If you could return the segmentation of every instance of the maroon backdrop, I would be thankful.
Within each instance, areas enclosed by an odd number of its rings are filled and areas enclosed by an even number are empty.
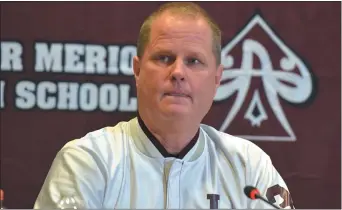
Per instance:
[[[268,153],[290,188],[296,208],[341,208],[341,125],[340,121],[341,93],[341,52],[341,7],[339,2],[315,3],[267,3],[204,2],[200,4],[218,21],[223,33],[223,44],[222,55],[225,72],[224,79],[211,110],[204,122],[231,134],[245,137],[254,142]],[[1,143],[1,186],[5,191],[5,203],[8,208],[32,208],[51,164],[58,150],[69,140],[80,137],[90,131],[134,117],[136,109],[135,93],[130,60],[135,52],[135,45],[140,26],[144,20],[160,3],[122,3],[1,3],[1,69],[0,73]]]

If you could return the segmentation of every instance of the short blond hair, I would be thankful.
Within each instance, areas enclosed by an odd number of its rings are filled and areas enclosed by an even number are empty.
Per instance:
[[[154,20],[161,15],[166,12],[170,12],[171,14],[178,15],[182,15],[199,17],[204,19],[208,24],[212,32],[212,39],[213,53],[216,59],[217,66],[221,64],[221,31],[217,23],[209,16],[207,12],[198,5],[194,3],[190,2],[174,2],[170,3],[166,3],[161,6],[146,19],[141,26],[137,43],[137,54],[140,59],[143,55],[146,47],[149,42],[151,30],[151,26]]]

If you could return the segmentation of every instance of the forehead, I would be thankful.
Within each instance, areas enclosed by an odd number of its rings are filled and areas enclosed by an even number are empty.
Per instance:
[[[204,18],[192,15],[184,15],[165,13],[159,16],[153,21],[151,25],[150,38],[150,47],[160,44],[165,43],[173,43],[177,42],[181,44],[193,44],[202,45],[202,47],[207,47],[211,49],[212,45],[212,32],[207,22]]]

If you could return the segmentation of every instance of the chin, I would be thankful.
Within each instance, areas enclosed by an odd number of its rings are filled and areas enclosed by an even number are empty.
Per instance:
[[[169,117],[188,117],[188,116],[190,113],[190,111],[188,107],[181,106],[177,105],[170,105],[167,107],[165,107],[162,109],[164,114],[165,115]]]

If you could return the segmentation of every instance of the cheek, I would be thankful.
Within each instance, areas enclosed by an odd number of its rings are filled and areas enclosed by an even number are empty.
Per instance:
[[[141,74],[139,82],[140,87],[146,92],[146,95],[151,95],[154,93],[159,91],[162,83],[162,79],[158,73],[155,69],[147,68],[142,71]]]
[[[197,92],[201,97],[202,94],[202,98],[204,97],[208,97],[214,94],[216,86],[215,79],[212,75],[209,75],[205,77],[200,78],[202,79],[196,80],[199,82],[197,82],[194,84],[193,84]]]

